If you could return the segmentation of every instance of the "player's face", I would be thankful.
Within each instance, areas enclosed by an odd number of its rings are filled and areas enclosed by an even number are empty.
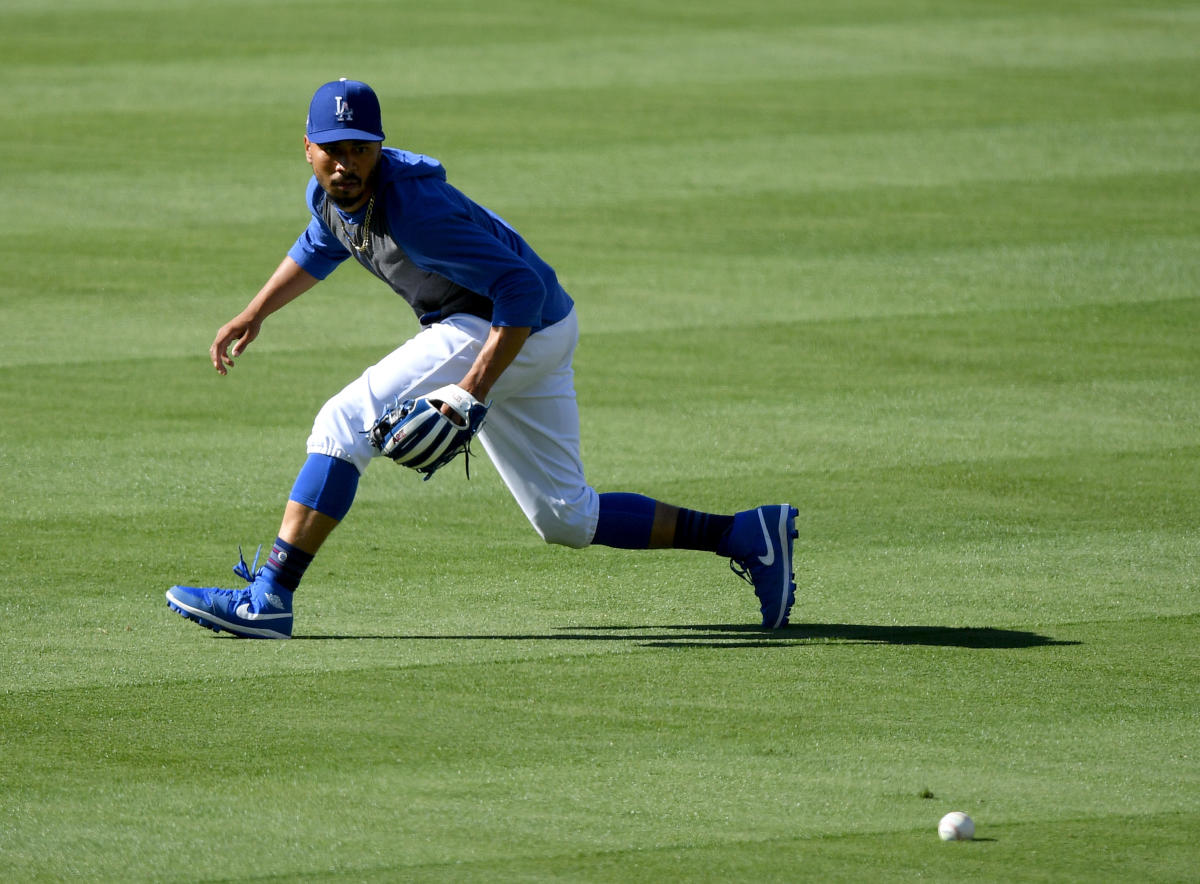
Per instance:
[[[348,211],[353,211],[365,203],[370,194],[371,176],[378,161],[382,147],[382,142],[350,140],[316,144],[305,138],[306,157],[321,187],[338,206]]]

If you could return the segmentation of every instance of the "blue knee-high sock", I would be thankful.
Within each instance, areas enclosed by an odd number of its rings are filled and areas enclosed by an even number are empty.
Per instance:
[[[649,547],[657,501],[639,494],[617,492],[599,494],[600,508],[596,531],[592,543],[622,549],[645,549]]]
[[[680,508],[673,539],[673,548],[708,551],[716,553],[720,553],[725,537],[734,521],[734,517],[690,510]]]
[[[625,549],[645,549],[649,547],[653,526],[657,501],[639,494],[625,493],[606,493],[600,495],[600,512],[593,544]],[[724,538],[733,522],[733,517],[679,508],[671,544],[673,548],[719,552]]]
[[[308,456],[295,481],[289,499],[340,521],[345,517],[354,499],[360,477],[357,468],[351,463],[326,455],[313,453]]]

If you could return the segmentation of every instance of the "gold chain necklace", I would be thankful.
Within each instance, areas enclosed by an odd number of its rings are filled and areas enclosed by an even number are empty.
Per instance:
[[[357,252],[362,252],[368,249],[370,244],[369,239],[369,231],[375,198],[373,193],[368,203],[366,214],[359,230],[358,243],[353,237],[349,237],[353,248]]]

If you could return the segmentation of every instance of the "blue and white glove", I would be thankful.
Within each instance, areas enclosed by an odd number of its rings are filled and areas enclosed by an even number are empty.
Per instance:
[[[367,432],[372,445],[383,454],[397,463],[422,473],[426,481],[440,468],[462,453],[467,455],[467,474],[469,479],[469,445],[485,419],[488,407],[458,385],[450,384],[416,399],[409,399],[393,404]],[[461,426],[440,411],[444,403],[462,420]]]

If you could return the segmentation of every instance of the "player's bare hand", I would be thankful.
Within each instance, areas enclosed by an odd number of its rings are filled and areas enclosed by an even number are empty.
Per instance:
[[[234,358],[240,356],[246,348],[257,336],[262,323],[245,320],[239,317],[222,326],[210,348],[210,360],[219,374],[226,375],[228,368],[234,365]]]

